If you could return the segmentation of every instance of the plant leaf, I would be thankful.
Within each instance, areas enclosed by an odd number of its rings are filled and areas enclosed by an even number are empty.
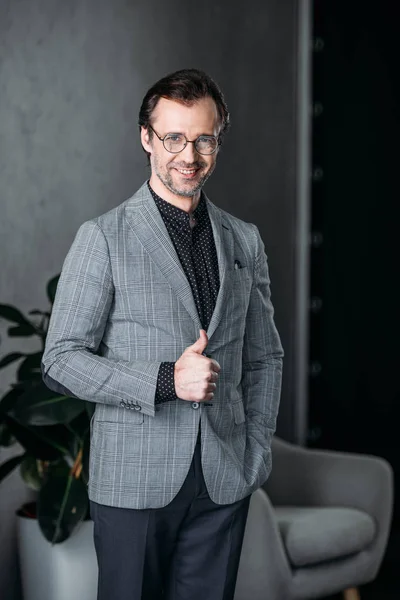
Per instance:
[[[86,411],[84,410],[66,426],[71,433],[68,448],[71,456],[76,456],[79,450],[84,442],[86,437],[90,432],[90,420]]]
[[[57,275],[50,280],[47,285],[47,295],[49,300],[51,304],[53,304],[55,299],[56,291],[60,275]]]
[[[26,451],[32,456],[38,459],[46,461],[53,461],[68,453],[67,446],[67,432],[64,426],[38,427],[30,427],[22,425],[12,418],[7,416],[3,419],[11,433]]]
[[[19,397],[24,391],[24,387],[18,384],[14,386],[13,385],[12,389],[7,392],[0,401],[0,421],[2,415],[6,415],[15,405]]]
[[[87,489],[81,478],[78,479],[71,475],[70,470],[65,461],[61,461],[56,465],[51,465],[47,472],[45,481],[39,493],[38,502],[38,519],[39,525],[43,534],[47,540],[54,544],[62,542],[69,537],[76,526],[83,521],[86,515],[88,506],[88,500]]]
[[[6,424],[7,423],[0,423],[0,446],[4,447],[8,447],[15,443],[15,439]]]
[[[83,446],[82,467],[82,472],[81,476],[86,485],[88,485],[89,477],[89,468],[90,446],[90,433],[89,431],[85,434]]]
[[[32,456],[26,455],[21,463],[20,468],[20,472],[23,479],[28,487],[38,492],[42,486],[43,480],[38,470],[38,464],[36,459]]]
[[[90,426],[90,419],[85,409],[82,412],[69,423],[69,425],[81,440],[83,440],[83,438],[89,430]],[[81,401],[82,403],[85,401]]]
[[[11,337],[26,337],[37,334],[37,332],[35,328],[32,324],[28,323],[25,324],[13,327],[8,328],[8,335]]]
[[[17,376],[19,381],[25,381],[34,379],[37,380],[42,379],[41,368],[41,361],[43,354],[42,350],[33,354],[27,355],[25,359],[21,364],[18,369]]]
[[[83,401],[85,402],[85,408],[90,420],[92,417],[95,411],[96,406],[94,402],[87,401]]]
[[[25,356],[27,356],[25,354],[18,352],[14,352],[16,353],[11,353],[7,355],[2,359],[0,361],[0,368],[2,368],[10,364],[11,363],[16,361]]]
[[[22,461],[26,455],[27,454],[23,454],[21,455],[15,456],[10,459],[4,463],[0,465],[0,482],[12,472]]]
[[[39,381],[18,397],[10,414],[20,423],[24,425],[45,426],[69,423],[82,412],[86,410],[83,401],[79,399],[57,394],[51,390],[41,381]]]
[[[26,318],[19,310],[12,306],[4,304],[0,304],[0,317],[1,317],[9,321],[17,324],[22,325],[30,324]]]

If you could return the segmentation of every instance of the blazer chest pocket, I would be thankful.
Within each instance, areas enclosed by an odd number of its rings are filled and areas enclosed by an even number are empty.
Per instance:
[[[242,399],[238,399],[233,402],[230,403],[231,411],[232,411],[235,424],[241,424],[245,422],[246,421],[246,417],[243,403]]]
[[[231,272],[231,276],[233,284],[243,282],[247,281],[245,280],[250,280],[250,271],[248,267],[247,266],[243,266],[240,268],[232,269]]]
[[[244,298],[248,298],[250,294],[252,282],[250,271],[248,267],[243,267],[239,269],[233,269],[230,276],[232,284],[232,295],[235,297]]]

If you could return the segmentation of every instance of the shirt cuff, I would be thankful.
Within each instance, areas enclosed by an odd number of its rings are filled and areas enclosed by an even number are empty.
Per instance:
[[[155,404],[162,403],[178,399],[175,391],[174,374],[174,370],[175,362],[162,362],[159,369],[156,388],[155,399]]]

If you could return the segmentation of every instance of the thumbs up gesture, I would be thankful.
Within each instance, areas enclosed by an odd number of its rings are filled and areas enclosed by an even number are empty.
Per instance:
[[[208,343],[208,337],[205,329],[200,329],[200,338],[192,345],[187,347],[175,364],[174,372],[175,390],[179,399],[190,401],[207,401],[213,399],[220,370],[220,366],[216,360],[207,357],[203,355]]]

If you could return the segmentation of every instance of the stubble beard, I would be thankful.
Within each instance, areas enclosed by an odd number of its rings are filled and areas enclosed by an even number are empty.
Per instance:
[[[177,188],[173,180],[172,173],[171,175],[172,168],[176,168],[178,165],[171,166],[167,165],[163,168],[160,167],[157,157],[154,157],[154,170],[156,175],[168,190],[175,195],[183,197],[192,197],[198,193],[202,188],[215,169],[215,162],[211,165],[208,171],[202,175],[198,181],[191,187],[187,187]],[[187,169],[195,167],[203,167],[204,163],[199,162],[191,165],[192,166],[179,166]]]

